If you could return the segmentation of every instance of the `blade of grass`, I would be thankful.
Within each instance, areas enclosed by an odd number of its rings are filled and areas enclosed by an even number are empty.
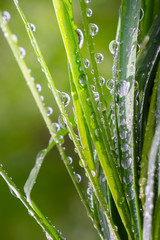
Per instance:
[[[103,129],[103,126],[101,122],[96,123],[96,119],[98,115],[96,105],[93,110],[94,100],[92,98],[92,93],[90,93],[90,89],[87,88],[87,83],[86,76],[84,71],[80,73],[79,71],[79,67],[82,61],[81,62],[80,54],[78,50],[77,43],[75,38],[75,34],[69,17],[66,11],[63,1],[57,1],[53,1],[59,25],[67,54],[73,76],[73,78],[79,97],[84,114],[96,148],[100,160],[106,176],[110,185],[116,202],[127,230],[128,230],[129,235],[133,235],[131,234],[129,221],[130,222],[128,207],[125,201],[124,195],[116,167],[112,161],[108,162],[108,157],[112,154],[108,152],[108,151],[111,148],[106,146],[108,143],[104,137],[100,129]],[[88,104],[86,104],[86,100],[89,96],[91,102],[91,106]],[[90,117],[94,114],[96,115],[94,120]],[[83,73],[83,87],[81,79]],[[76,62],[77,58],[79,63],[78,65]],[[107,152],[104,152],[106,148]],[[98,127],[99,124],[99,129]]]
[[[0,165],[0,174],[7,184],[8,185],[10,190],[12,194],[18,198],[26,208],[28,211],[29,215],[30,215],[33,217],[43,230],[45,232],[46,236],[50,237],[53,239],[57,240],[61,240],[63,239],[60,235],[56,229],[50,222],[42,213],[40,215],[40,212],[38,208],[34,209],[31,206],[26,200],[25,198],[17,187],[5,171],[2,167],[2,165]]]
[[[154,215],[152,229],[153,227],[152,232],[152,239],[155,240],[159,240],[160,238],[160,196],[159,196],[157,201],[156,202],[155,210],[154,211]]]
[[[119,52],[119,80],[116,86],[117,90],[119,105],[119,119],[120,131],[126,136],[121,139],[121,144],[122,158],[125,163],[131,161],[130,167],[124,170],[124,187],[126,191],[126,195],[128,199],[128,202],[130,209],[132,221],[132,229],[134,233],[134,239],[142,239],[142,229],[139,209],[138,196],[137,178],[136,163],[135,155],[134,124],[134,104],[135,78],[136,51],[137,44],[137,40],[139,21],[141,2],[140,0],[136,1],[126,0],[122,0],[121,15],[120,39]]]

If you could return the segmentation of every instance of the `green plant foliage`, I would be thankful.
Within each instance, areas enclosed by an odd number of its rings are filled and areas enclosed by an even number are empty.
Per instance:
[[[68,65],[68,72],[71,96],[64,92],[58,90],[56,86],[56,79],[54,79],[44,58],[35,35],[36,27],[27,20],[18,0],[12,0],[23,23],[33,49],[48,86],[60,112],[58,123],[52,122],[50,115],[54,112],[52,107],[45,106],[41,93],[41,84],[36,84],[25,60],[25,50],[20,47],[8,25],[10,14],[6,11],[0,13],[0,27],[9,45],[36,103],[51,136],[48,147],[39,152],[34,165],[24,186],[25,197],[6,173],[2,165],[0,165],[0,174],[11,190],[27,209],[29,213],[43,229],[48,240],[57,240],[66,239],[50,222],[39,209],[33,201],[31,195],[31,191],[36,183],[39,172],[43,165],[43,161],[52,148],[56,145],[63,162],[83,204],[100,238],[104,240],[108,239],[121,240],[155,240],[160,238],[160,232],[159,228],[160,216],[159,206],[160,200],[160,117],[160,68],[159,64],[160,54],[160,5],[158,1],[144,0],[122,0],[119,11],[119,16],[115,40],[110,42],[109,49],[113,57],[112,78],[105,83],[105,78],[101,75],[99,66],[104,59],[103,54],[96,51],[95,42],[95,37],[98,33],[99,29],[98,25],[89,20],[93,13],[90,7],[91,0],[79,0],[79,10],[84,30],[80,30],[76,22],[74,7],[74,0],[52,0],[59,28],[66,53]],[[83,170],[88,182],[88,188],[81,183],[82,176],[74,170],[73,159],[67,154],[67,150],[64,146],[66,134],[68,135],[73,144],[79,159],[79,165]],[[68,111],[67,107],[71,100],[73,105],[72,117]],[[83,48],[85,43],[87,47],[84,55]],[[154,11],[150,11],[152,3]],[[89,65],[91,69],[90,75]]]

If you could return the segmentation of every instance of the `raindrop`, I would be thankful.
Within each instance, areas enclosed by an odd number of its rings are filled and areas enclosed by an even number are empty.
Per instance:
[[[112,90],[114,86],[114,82],[113,79],[109,79],[106,83],[106,87],[110,90]]]
[[[90,64],[89,60],[85,58],[83,58],[83,63],[85,68],[88,68]]]
[[[130,82],[128,82],[124,80],[120,80],[117,85],[117,90],[120,97],[126,96],[128,93],[130,85]]]
[[[33,217],[34,216],[34,212],[33,211],[29,209],[28,212],[29,215]]]
[[[79,82],[82,87],[85,87],[87,84],[87,76],[85,74],[81,74],[79,77]]]
[[[52,124],[52,128],[55,132],[59,132],[60,130],[60,124],[59,124],[55,122],[53,123]]]
[[[123,178],[124,183],[126,184],[130,184],[132,180],[132,176],[130,174],[126,174]]]
[[[95,101],[98,101],[99,99],[99,94],[100,93],[96,92],[95,91],[94,96]]]
[[[40,91],[41,93],[42,88],[40,84],[39,85],[37,82],[36,87],[39,93]]]
[[[79,48],[82,48],[84,41],[84,37],[83,32],[79,29],[77,29],[78,42]]]
[[[129,146],[128,145],[127,143],[124,143],[121,147],[122,152],[126,152],[127,151]]]
[[[105,78],[101,76],[99,76],[99,82],[100,86],[103,86],[105,82]]]
[[[42,102],[43,100],[44,102],[44,96],[42,95],[40,97]]]
[[[135,194],[134,189],[129,186],[127,186],[126,190],[126,194],[129,201],[133,200],[135,196]]]
[[[93,12],[92,9],[88,8],[86,8],[86,13],[87,17],[91,17]]]
[[[58,118],[58,122],[61,128],[66,129],[67,128],[66,121],[65,117],[61,114]]]
[[[104,60],[104,56],[100,53],[95,53],[95,59],[96,63],[100,63]]]
[[[139,86],[139,85],[138,81],[134,80],[134,89],[137,90]]]
[[[92,69],[91,72],[91,74],[94,74],[94,69]]]
[[[10,13],[7,11],[3,11],[2,19],[5,24],[8,23],[11,17]]]
[[[96,172],[93,170],[91,170],[91,173],[94,178],[96,176]]]
[[[114,40],[110,42],[109,45],[109,49],[111,53],[111,54],[115,55],[117,50],[118,50],[119,42],[116,40]]]
[[[144,16],[144,11],[141,7],[140,12],[140,20],[141,22]]]
[[[95,91],[95,85],[90,85],[92,93],[93,92]]]
[[[89,26],[89,31],[91,36],[94,36],[98,33],[99,29],[97,25],[93,23],[90,23]]]
[[[68,156],[68,163],[70,166],[73,162],[73,161],[72,157]]]
[[[67,93],[63,92],[61,92],[57,90],[58,93],[62,103],[64,106],[65,107],[67,107],[70,102],[70,97]]]
[[[48,107],[46,108],[47,116],[49,116],[53,113],[53,109],[50,107]]]
[[[80,183],[82,179],[80,174],[76,174],[78,182],[79,183]]]
[[[9,186],[10,193],[15,197],[19,198],[20,197],[18,192],[13,186]]]
[[[45,233],[47,240],[53,240],[53,239],[47,232]]]
[[[19,51],[20,51],[21,58],[24,58],[26,54],[26,52],[24,48],[23,47],[19,47]]]
[[[35,32],[36,30],[36,26],[34,24],[30,23],[29,25],[32,32]]]
[[[16,43],[18,42],[18,38],[14,33],[12,36],[12,40]]]
[[[85,2],[86,4],[91,3],[91,0],[85,0]]]

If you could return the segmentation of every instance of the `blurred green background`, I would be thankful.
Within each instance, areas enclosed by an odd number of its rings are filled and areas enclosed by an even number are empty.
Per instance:
[[[47,129],[26,84],[9,47],[0,30],[0,162],[19,188],[23,190],[23,186],[35,161],[36,155],[39,151],[47,146],[49,138],[49,134]],[[98,236],[91,223],[62,162],[55,147],[48,155],[44,162],[32,193],[32,198],[43,212],[62,233],[67,239],[74,240],[97,240]],[[36,28],[35,34],[58,89],[70,93],[69,88],[66,57],[64,49],[51,0],[18,0],[21,6],[30,22],[35,24]],[[27,211],[21,203],[11,195],[5,182],[0,177],[0,239],[5,240],[41,240],[46,239],[40,228],[32,218],[28,215]],[[111,78],[112,61],[112,57],[108,49],[109,42],[115,38],[116,28],[118,17],[118,11],[120,4],[120,0],[92,0],[92,3],[87,6],[92,8],[93,12],[90,22],[96,23],[99,27],[99,31],[98,35],[94,37],[96,51],[103,53],[105,59],[100,66],[100,73],[107,79]],[[53,106],[54,112],[51,117],[53,121],[57,122],[59,112],[56,107],[54,100],[48,89],[45,78],[36,59],[35,55],[32,49],[23,25],[11,0],[0,0],[0,11],[6,10],[10,12],[11,18],[9,25],[18,38],[18,44],[26,49],[26,59],[28,66],[31,70],[36,82],[42,85],[42,94],[44,95],[46,105]],[[75,163],[78,162],[77,156],[69,139],[67,137],[65,144],[67,150],[67,154],[72,156]],[[82,29],[81,17],[79,11],[79,7],[78,0],[73,0],[77,25]],[[71,116],[72,111],[72,104],[67,109]],[[86,185],[85,180],[81,183]]]

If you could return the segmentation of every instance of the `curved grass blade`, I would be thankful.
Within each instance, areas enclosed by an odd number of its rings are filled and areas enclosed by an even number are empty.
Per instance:
[[[105,139],[102,132],[103,126],[101,122],[97,121],[99,114],[96,107],[93,109],[94,101],[92,97],[92,93],[90,93],[90,89],[87,88],[87,81],[85,71],[79,72],[79,68],[82,62],[80,57],[80,53],[79,53],[75,36],[70,19],[65,9],[63,1],[54,0],[53,3],[55,8],[58,21],[64,43],[66,50],[74,81],[79,97],[86,121],[88,125],[90,131],[100,160],[104,171],[113,193],[115,201],[127,230],[128,230],[129,235],[132,235],[130,228],[131,225],[129,224],[130,220],[129,214],[128,207],[125,200],[123,191],[117,170],[114,164],[111,159],[111,153],[108,151],[111,147],[107,146],[108,142],[106,142],[106,136]],[[91,102],[91,106],[88,104],[86,104],[86,100],[89,96]],[[110,157],[110,162],[107,161]],[[90,116],[93,116],[92,120]],[[79,60],[76,62],[77,58]],[[123,199],[123,202],[120,200]]]
[[[152,144],[149,159],[148,176],[147,183],[145,191],[146,200],[145,203],[144,219],[143,230],[143,239],[148,240],[152,239],[151,238],[151,234],[153,219],[154,198],[154,191],[155,177],[156,163],[156,159],[160,143],[160,124],[159,124],[155,132],[155,133]]]
[[[153,227],[152,232],[152,239],[155,240],[159,240],[160,238],[160,196],[159,196],[157,201],[156,202],[155,210],[154,211],[154,215],[152,229]]]
[[[143,208],[144,208],[145,194],[145,187],[147,180],[148,164],[151,146],[154,135],[156,124],[156,118],[155,113],[156,109],[157,97],[157,92],[159,80],[159,75],[158,73],[156,78],[155,78],[153,90],[151,98],[151,101],[149,110],[148,117],[145,134],[144,139],[143,147],[142,152],[141,165],[141,169],[139,182],[140,188],[140,200],[141,198]]]
[[[30,205],[26,200],[25,198],[17,187],[5,171],[2,167],[2,165],[0,165],[0,174],[7,184],[12,194],[19,199],[26,208],[28,211],[29,215],[30,215],[33,217],[43,230],[48,238],[50,237],[50,239],[55,240],[63,240],[63,239],[60,235],[56,229],[42,213],[41,214],[39,210],[36,206],[36,209],[33,209]]]
[[[12,38],[12,34],[8,26],[4,23],[0,13],[0,25],[5,36],[16,60],[20,68],[33,96],[38,107],[46,124],[53,139],[59,151],[61,157],[73,182],[82,202],[87,210],[88,214],[94,223],[94,217],[87,200],[80,186],[77,176],[73,170],[69,160],[65,153],[65,152],[61,144],[62,138],[61,140],[59,139],[55,130],[52,126],[52,123],[50,119],[47,114],[46,110],[42,102],[39,94],[33,81],[29,71],[25,62],[23,58],[21,58],[20,52],[18,47],[16,43],[14,42]],[[95,221],[94,227],[97,228],[99,227]],[[32,203],[32,201],[29,202]]]
[[[119,54],[119,80],[116,85],[117,93],[118,108],[119,120],[118,118],[119,126],[119,134],[124,135],[121,138],[121,147],[122,157],[123,165],[122,163],[124,178],[123,176],[124,183],[123,185],[125,189],[127,198],[130,209],[132,222],[132,230],[134,234],[134,239],[142,239],[142,231],[138,199],[137,176],[137,169],[135,156],[134,121],[134,95],[136,82],[135,79],[136,55],[137,41],[141,0],[134,1],[128,0],[122,0],[121,13],[120,35]]]

